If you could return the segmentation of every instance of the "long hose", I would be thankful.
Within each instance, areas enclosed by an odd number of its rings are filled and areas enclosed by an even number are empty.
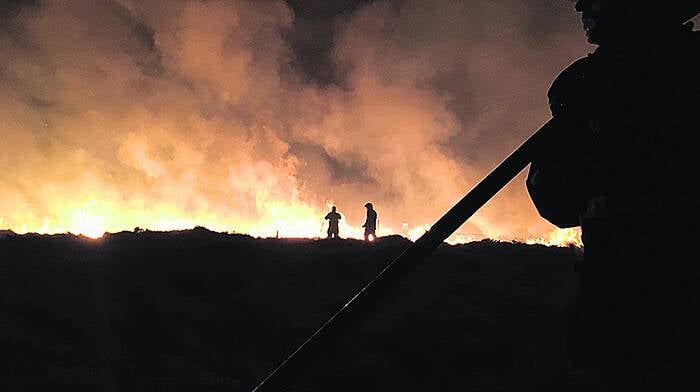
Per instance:
[[[358,292],[339,310],[278,366],[265,377],[252,392],[263,392],[282,391],[297,378],[302,371],[327,347],[341,337],[356,322],[362,319],[387,293],[407,276],[432,252],[480,208],[501,190],[531,162],[542,142],[542,139],[556,128],[555,119],[550,119],[537,131],[503,161],[446,213],[422,236],[391,262],[372,280]]]

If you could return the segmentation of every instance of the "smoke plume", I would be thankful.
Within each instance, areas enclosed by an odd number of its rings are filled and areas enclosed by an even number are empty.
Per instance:
[[[291,39],[305,33],[292,8],[283,1],[214,1],[48,0],[12,6],[0,14],[0,134],[0,226],[20,232],[71,232],[95,235],[138,227],[152,229],[174,229],[203,225],[212,229],[262,235],[321,236],[323,217],[332,204],[344,215],[341,235],[360,236],[365,201],[372,201],[379,214],[379,233],[420,234],[549,117],[545,92],[560,70],[589,50],[571,4],[557,0],[536,2],[506,1],[379,1],[364,3],[333,19],[329,51],[321,54],[332,69],[319,78],[301,62]],[[526,193],[522,174],[461,228],[454,240],[487,237],[506,239],[548,239],[554,228],[538,216]]]

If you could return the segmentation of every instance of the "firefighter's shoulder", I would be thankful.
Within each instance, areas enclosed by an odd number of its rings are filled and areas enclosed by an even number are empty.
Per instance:
[[[555,116],[558,110],[578,99],[576,97],[582,94],[583,87],[586,82],[587,77],[590,73],[591,67],[591,56],[590,55],[578,59],[572,63],[559,73],[552,83],[547,94],[550,105]]]

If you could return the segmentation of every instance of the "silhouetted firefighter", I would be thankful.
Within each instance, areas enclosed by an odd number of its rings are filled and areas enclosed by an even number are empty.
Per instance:
[[[370,235],[372,239],[376,239],[376,232],[377,212],[373,209],[373,205],[370,201],[364,205],[366,209],[366,218],[365,223],[361,226],[365,229],[364,232],[364,241],[370,241]]]
[[[333,238],[337,239],[341,237],[339,237],[339,222],[342,218],[340,214],[336,212],[336,206],[332,206],[331,211],[324,218],[329,221],[329,224],[327,232],[327,238]]]
[[[574,369],[587,369],[595,390],[638,390],[656,383],[655,390],[668,391],[671,384],[694,384],[696,391],[700,332],[699,305],[700,269],[693,243],[698,235],[699,199],[693,183],[697,180],[699,124],[696,112],[700,107],[700,40],[687,21],[700,12],[700,0],[670,0],[662,3],[627,0],[580,0],[575,8],[582,13],[589,41],[600,45],[595,52],[571,65],[553,82],[549,96],[554,116],[486,176],[422,235],[356,294],[256,386],[254,392],[281,391],[354,324],[368,314],[383,297],[500,190],[531,163],[527,186],[540,215],[561,227],[582,226],[585,259],[569,347]]]
[[[585,249],[578,297],[568,338],[572,370],[596,389],[629,390],[649,385],[700,384],[695,373],[699,365],[700,319],[698,315],[700,278],[694,242],[698,234],[698,194],[691,185],[698,180],[700,123],[697,118],[700,107],[700,35],[688,21],[700,11],[700,0],[645,2],[626,0],[579,0],[574,8],[580,12],[589,42],[598,45],[594,52],[570,65],[554,81],[548,94],[552,113],[559,126],[531,165],[526,184],[532,199],[541,215],[560,228],[580,226]]]

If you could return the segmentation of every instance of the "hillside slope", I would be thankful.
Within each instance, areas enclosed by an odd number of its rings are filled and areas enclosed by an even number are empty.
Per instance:
[[[353,240],[330,241],[262,239],[197,230],[177,232],[116,233],[97,241],[66,235],[44,236],[34,235],[10,236],[0,239],[0,334],[4,390],[135,391],[247,391],[251,388],[410,243],[402,237],[388,237],[371,244]],[[563,344],[567,307],[572,304],[576,283],[574,265],[577,255],[573,249],[485,241],[457,246],[443,245],[380,304],[369,318],[358,325],[300,378],[291,391],[404,391],[521,390],[526,389],[560,390],[566,363]]]

